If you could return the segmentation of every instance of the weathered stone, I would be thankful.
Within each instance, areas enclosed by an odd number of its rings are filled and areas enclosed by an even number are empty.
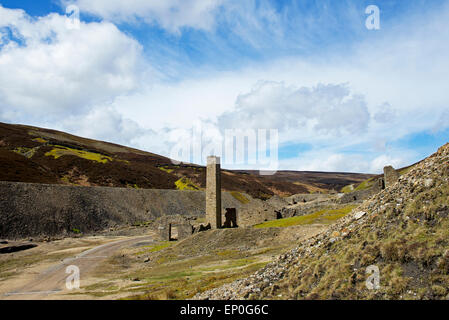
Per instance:
[[[425,179],[424,182],[424,186],[427,188],[429,188],[433,186],[433,179],[429,178],[430,179]]]
[[[387,166],[385,167],[384,168],[384,176],[385,186],[386,188],[389,187],[395,183],[396,183],[399,178],[399,173],[391,166]]]
[[[171,235],[171,225],[161,225],[158,227],[159,233],[163,241],[170,241]]]
[[[366,212],[362,211],[358,211],[360,212],[356,212],[354,215],[354,218],[357,220],[361,218],[366,215]]]
[[[193,229],[192,225],[189,224],[191,223],[185,223],[183,224],[179,224],[177,225],[178,235],[178,240],[181,240],[188,237],[192,235],[193,231]]]
[[[222,213],[221,198],[221,182],[220,161],[220,157],[210,156],[207,159],[207,166],[206,189],[206,223],[210,224],[211,228],[221,228],[222,224],[221,217]]]

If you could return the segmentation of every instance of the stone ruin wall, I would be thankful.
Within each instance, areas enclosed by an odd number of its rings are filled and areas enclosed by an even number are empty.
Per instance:
[[[205,216],[205,191],[190,191],[96,187],[87,187],[56,185],[9,182],[0,182],[0,238],[11,239],[21,239],[29,237],[50,236],[64,236],[73,234],[73,230],[78,230],[85,234],[105,230],[111,227],[123,226],[155,220],[161,216],[184,215]],[[223,207],[236,208],[238,216],[243,205],[228,192],[222,192]],[[250,201],[246,206],[250,207],[259,201],[245,194]]]

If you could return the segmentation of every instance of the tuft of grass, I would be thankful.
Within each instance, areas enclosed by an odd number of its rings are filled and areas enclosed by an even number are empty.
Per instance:
[[[175,169],[171,169],[166,166],[164,167],[158,167],[159,169],[163,171],[168,173],[172,173],[174,170]]]
[[[191,180],[185,177],[183,177],[175,182],[176,188],[179,190],[200,190],[200,188],[194,184]]]
[[[349,185],[348,185],[342,188],[341,191],[341,192],[346,193],[352,192],[354,189],[354,188],[353,184]]]
[[[269,221],[253,226],[256,228],[283,227],[287,227],[297,225],[304,225],[316,223],[330,223],[334,221],[343,217],[352,211],[356,206],[354,205],[348,205],[343,208],[337,209],[325,209],[315,212],[311,214],[301,216],[297,216],[281,219]]]
[[[147,253],[157,252],[169,247],[173,245],[175,243],[173,242],[165,241],[158,244],[147,246],[143,247],[147,249],[136,253],[135,255],[139,255]]]
[[[354,191],[358,191],[363,190],[370,188],[373,184],[374,183],[373,178],[370,178],[360,183],[354,190]]]
[[[251,201],[244,196],[244,195],[239,192],[235,191],[230,192],[231,195],[240,202],[240,203],[245,204],[250,202]]]
[[[13,150],[14,152],[19,154],[28,158],[32,158],[36,151],[36,148],[20,147],[17,148]]]
[[[42,143],[47,143],[48,141],[42,138],[39,137],[37,138],[31,140],[37,142]]]
[[[75,149],[63,146],[55,145],[53,149],[45,154],[45,156],[53,156],[55,160],[56,159],[66,155],[72,155],[85,159],[101,163],[107,163],[108,161],[112,161],[112,158],[101,154],[82,150]]]

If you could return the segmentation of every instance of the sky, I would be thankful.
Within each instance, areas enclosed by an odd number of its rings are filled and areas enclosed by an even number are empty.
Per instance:
[[[209,153],[228,158],[226,132],[236,129],[258,138],[254,148],[252,137],[243,143],[243,160],[239,162],[237,155],[222,163],[225,168],[264,168],[260,155],[276,155],[276,169],[379,173],[385,165],[406,166],[427,157],[449,140],[449,0],[417,0],[411,1],[365,0],[287,0],[283,1],[255,0],[72,0],[0,0],[0,121],[50,128],[86,137],[122,144],[181,160],[204,164]],[[378,21],[379,28],[367,28],[367,21]],[[368,8],[371,4],[380,10],[377,17]]]

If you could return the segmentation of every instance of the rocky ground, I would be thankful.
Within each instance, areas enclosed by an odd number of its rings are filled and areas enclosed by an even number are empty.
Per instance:
[[[449,299],[449,153],[449,144],[445,144],[433,155],[415,166],[399,178],[398,182],[363,203],[350,214],[318,235],[301,243],[295,248],[281,255],[274,261],[250,276],[197,295],[196,299]],[[366,282],[374,265],[379,271],[379,287],[369,288]]]

